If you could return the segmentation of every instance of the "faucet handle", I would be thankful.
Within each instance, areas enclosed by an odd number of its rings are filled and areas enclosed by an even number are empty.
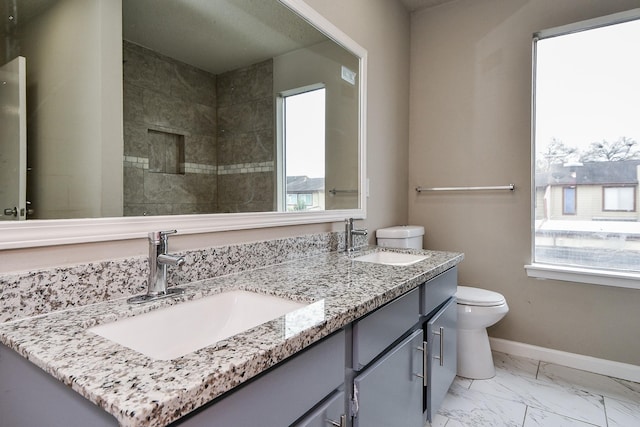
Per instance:
[[[177,233],[177,230],[173,229],[175,230],[159,231],[148,232],[148,237],[151,242],[154,242],[159,243],[161,239],[165,239],[168,235],[175,234]]]

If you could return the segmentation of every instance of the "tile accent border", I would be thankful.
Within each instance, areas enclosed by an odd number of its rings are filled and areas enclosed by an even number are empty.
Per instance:
[[[213,175],[217,174],[217,166],[205,164],[186,162],[181,164],[181,169],[183,169],[185,173],[204,174]],[[125,167],[137,168],[145,170],[149,170],[149,158],[144,157],[124,156],[123,165]]]
[[[101,302],[122,298],[147,292],[148,265],[147,256],[120,260],[109,260],[78,265],[0,275],[0,323]],[[344,232],[328,232],[318,234],[215,247],[177,253],[185,257],[185,265],[178,269],[170,269],[168,283],[178,285],[259,268],[265,266],[283,263],[344,248]],[[366,244],[366,239],[362,239],[358,244]]]
[[[194,163],[185,162],[183,165],[184,171],[186,173],[202,174],[215,175],[217,172],[217,167],[213,165]]]
[[[238,164],[218,165],[219,166],[187,162],[181,165],[184,167],[185,173],[224,175],[233,174],[240,174],[264,172],[274,172],[274,161],[267,161],[265,162],[243,163]],[[137,168],[147,170],[149,169],[149,158],[132,156],[124,156],[123,163],[124,167]]]
[[[274,161],[267,161],[265,162],[248,163],[234,164],[222,165],[218,165],[218,175],[237,174],[249,173],[266,172],[273,172],[274,168]]]
[[[149,158],[142,157],[128,156],[124,156],[123,165],[125,167],[129,167],[147,170],[149,169]]]
[[[529,358],[599,374],[640,383],[640,366],[587,356],[579,354],[566,352],[508,340],[490,337],[490,344],[492,350],[517,356]]]

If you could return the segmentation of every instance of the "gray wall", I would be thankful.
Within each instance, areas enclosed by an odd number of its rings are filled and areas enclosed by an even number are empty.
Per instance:
[[[399,1],[377,0],[304,0],[368,51],[367,103],[367,174],[370,180],[366,224],[371,232],[370,240],[375,243],[375,229],[405,223],[407,218],[408,158],[408,106],[409,15]]]
[[[29,175],[27,200],[31,200],[34,211],[33,219],[79,218],[122,216],[122,103],[118,100],[122,87],[120,72],[121,52],[120,43],[121,3],[105,0],[90,2],[79,0],[60,0],[30,22],[15,45],[19,54],[27,57],[27,141]],[[81,51],[87,55],[76,55]]]
[[[340,74],[341,66],[345,66],[357,73],[359,64],[356,57],[331,41],[326,41],[304,49],[300,49],[274,58],[274,91],[276,96],[285,91],[320,83],[324,84],[326,91],[325,182],[324,200],[320,203],[327,209],[350,209],[359,207],[357,194],[339,193],[335,196],[327,192],[332,189],[358,189],[358,146],[353,142],[358,140],[358,109],[359,103],[357,87],[343,81]]]
[[[434,249],[460,250],[466,253],[465,261],[460,265],[460,282],[501,292],[507,299],[511,312],[489,332],[492,336],[535,345],[633,364],[640,364],[640,342],[637,331],[640,324],[640,291],[559,281],[539,281],[527,277],[524,266],[531,261],[530,210],[531,206],[530,185],[531,37],[535,31],[637,7],[637,0],[586,1],[582,0],[460,0],[439,7],[414,13],[411,20],[411,71],[409,172],[410,188],[418,185],[433,186],[500,185],[515,183],[518,189],[513,193],[416,194],[409,189],[409,222],[426,226],[426,247]]]

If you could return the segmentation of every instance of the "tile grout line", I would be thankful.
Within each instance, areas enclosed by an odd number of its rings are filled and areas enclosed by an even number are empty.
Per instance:
[[[526,422],[527,416],[529,409],[529,404],[525,405],[525,411],[522,424],[522,427],[524,427]]]
[[[604,395],[601,395],[603,404],[603,408],[605,417],[605,427],[608,427],[609,425],[609,419],[607,413],[607,406],[606,402],[605,397]]]

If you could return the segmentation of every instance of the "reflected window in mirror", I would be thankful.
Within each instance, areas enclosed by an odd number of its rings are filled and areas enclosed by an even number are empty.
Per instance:
[[[286,197],[280,199],[286,202],[283,211],[298,211],[325,210],[325,108],[326,90],[321,84],[297,89],[280,94],[277,104],[279,109],[278,116],[282,118],[281,135],[278,135],[278,141],[282,144],[282,148],[277,151],[284,153],[284,167],[280,178],[285,189]]]

